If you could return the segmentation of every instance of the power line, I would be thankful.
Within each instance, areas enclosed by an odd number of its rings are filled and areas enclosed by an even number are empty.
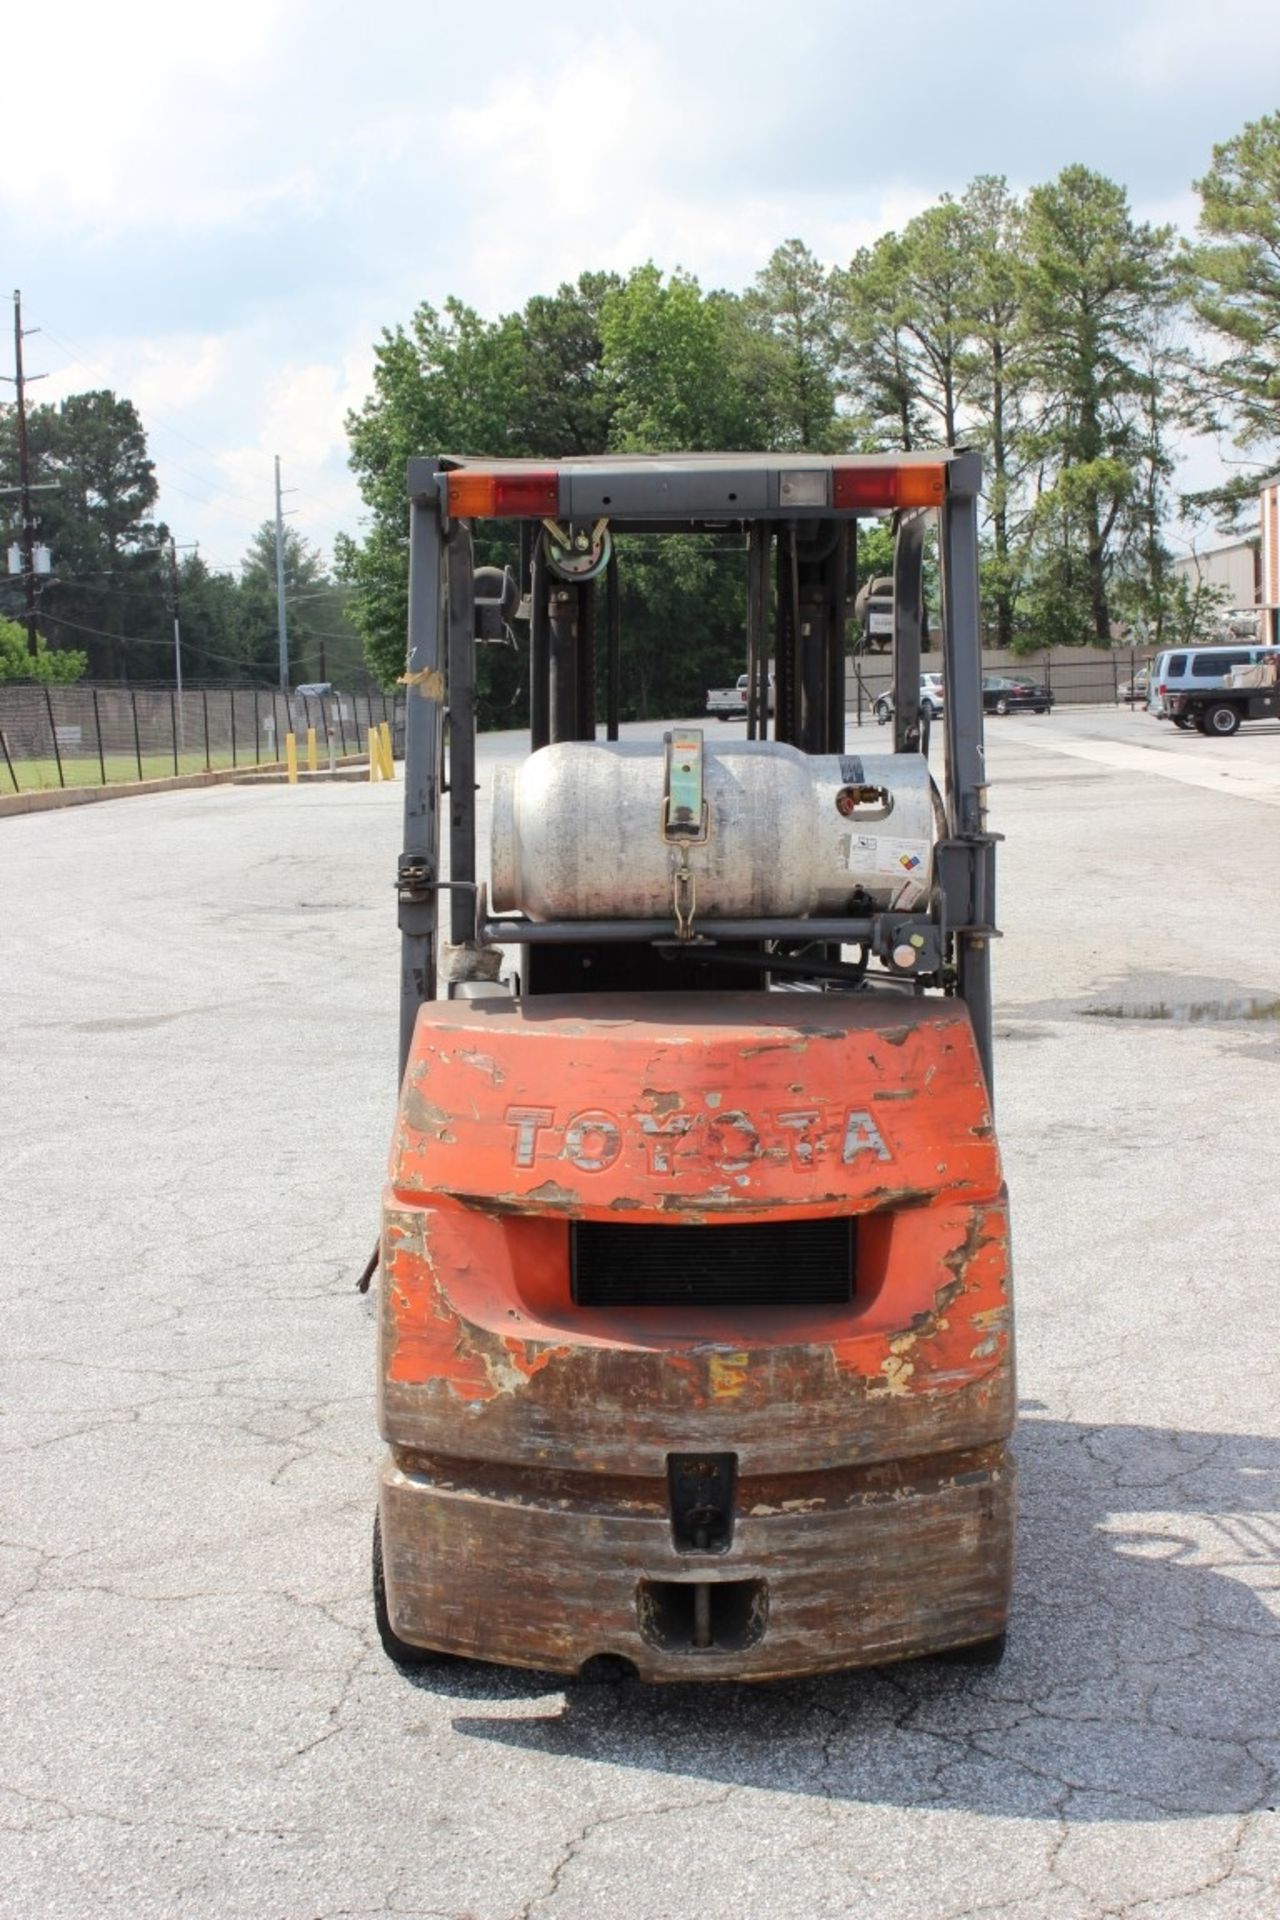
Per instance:
[[[261,513],[261,503],[257,497],[227,483],[215,472],[211,474],[198,473],[167,456],[163,456],[166,469],[179,472],[210,490],[207,496],[193,494],[166,478],[164,491],[174,493],[208,507],[215,507],[220,499],[251,509],[256,517]],[[114,387],[119,386],[106,362],[59,335],[46,325],[41,329],[47,338],[68,355],[72,364],[80,366],[92,379],[104,374]],[[183,441],[216,463],[223,457],[191,435],[178,428],[162,413],[148,408],[147,430],[153,425]],[[334,536],[346,530],[321,522],[320,532]],[[335,504],[334,498],[315,493],[311,497],[331,506]],[[269,455],[256,455],[265,462]]]
[[[279,672],[281,689],[287,692],[289,687],[289,667],[286,598],[285,591],[284,528],[280,466],[280,459],[277,453],[274,462],[275,494],[275,539]]]
[[[67,619],[60,615],[46,613],[43,617],[51,623],[88,636],[102,638],[124,647],[167,647],[170,641],[164,636],[133,636],[110,632]],[[241,657],[231,656],[200,645],[198,651],[203,658],[249,671],[252,664]],[[259,642],[269,637],[269,630],[262,630],[256,637]]]
[[[217,473],[203,474],[166,456],[162,456],[166,472],[163,490],[215,511],[226,502],[252,511],[256,526],[261,527],[259,500],[222,480]],[[114,388],[120,387],[107,363],[45,325],[41,331],[91,378],[105,377]],[[196,449],[217,464],[222,457],[211,448],[172,423],[163,413],[148,409],[147,430],[153,425]],[[327,520],[312,524],[312,539],[328,552],[330,561],[339,538],[355,538],[348,529]],[[337,496],[317,490],[304,490],[288,489],[331,509],[338,508]],[[183,474],[207,491],[196,495],[167,477],[172,470]],[[237,570],[244,562],[225,563]]]
[[[329,629],[316,628],[308,623],[304,623],[302,631],[303,637],[308,639],[313,638],[360,642],[361,637],[356,629],[352,628],[345,632]]]
[[[92,377],[104,373],[114,386],[120,385],[112,379],[112,371],[106,362],[95,356],[84,357],[88,350],[81,350],[46,325],[41,328],[46,337],[68,354],[72,363],[81,367]],[[182,440],[217,463],[221,456],[174,425],[164,415],[154,411],[149,411],[149,418],[163,430]],[[211,480],[179,466],[178,471],[186,472],[188,476],[214,486],[229,497],[250,503],[253,497],[223,483],[215,478]]]

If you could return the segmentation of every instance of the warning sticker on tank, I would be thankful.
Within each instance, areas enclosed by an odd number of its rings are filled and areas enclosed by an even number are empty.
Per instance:
[[[857,833],[849,838],[848,868],[901,877],[918,874],[926,863],[927,849],[925,843]]]

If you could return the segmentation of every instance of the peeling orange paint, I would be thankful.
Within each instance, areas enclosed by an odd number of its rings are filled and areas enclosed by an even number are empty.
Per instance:
[[[526,1379],[531,1379],[555,1359],[565,1357],[572,1350],[566,1346],[538,1346],[533,1343],[506,1336],[505,1344],[512,1363]]]

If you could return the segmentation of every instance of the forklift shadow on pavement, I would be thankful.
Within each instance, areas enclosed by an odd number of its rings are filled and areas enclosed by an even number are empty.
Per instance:
[[[1022,1521],[1013,1636],[1004,1666],[988,1671],[949,1664],[945,1657],[798,1680],[718,1686],[711,1714],[705,1683],[652,1686],[621,1677],[605,1685],[456,1660],[407,1677],[426,1692],[479,1706],[521,1703],[518,1713],[460,1713],[452,1722],[458,1733],[558,1759],[581,1759],[704,1781],[854,1801],[1037,1818],[1064,1810],[1073,1820],[1147,1820],[1240,1814],[1275,1803],[1279,1786],[1266,1761],[1280,1709],[1280,1440],[1131,1425],[1093,1426],[1042,1418],[1026,1407],[1018,1436]],[[548,1697],[546,1713],[528,1712],[539,1695]]]

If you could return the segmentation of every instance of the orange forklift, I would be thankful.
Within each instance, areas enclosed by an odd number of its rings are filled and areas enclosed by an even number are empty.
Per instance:
[[[374,1597],[383,1647],[405,1666],[453,1655],[574,1675],[604,1660],[653,1681],[760,1680],[944,1654],[991,1663],[1003,1652],[1012,1560],[1014,1379],[1006,1196],[992,1120],[990,975],[996,838],[987,830],[978,597],[978,456],[964,451],[894,456],[722,455],[571,458],[549,463],[447,457],[412,459],[404,843],[397,880],[403,950],[400,1097],[385,1194],[380,1259],[379,1420],[386,1445],[374,1542]],[[620,732],[620,575],[631,534],[741,540],[748,685],[745,732],[708,742],[696,725]],[[859,519],[891,514],[895,525],[892,752],[846,739],[845,653]],[[513,617],[528,621],[531,751],[494,769],[491,799],[477,807],[475,647]],[[936,784],[918,707],[928,539],[941,591],[946,741]],[[515,521],[519,567],[475,570],[472,531]]]

